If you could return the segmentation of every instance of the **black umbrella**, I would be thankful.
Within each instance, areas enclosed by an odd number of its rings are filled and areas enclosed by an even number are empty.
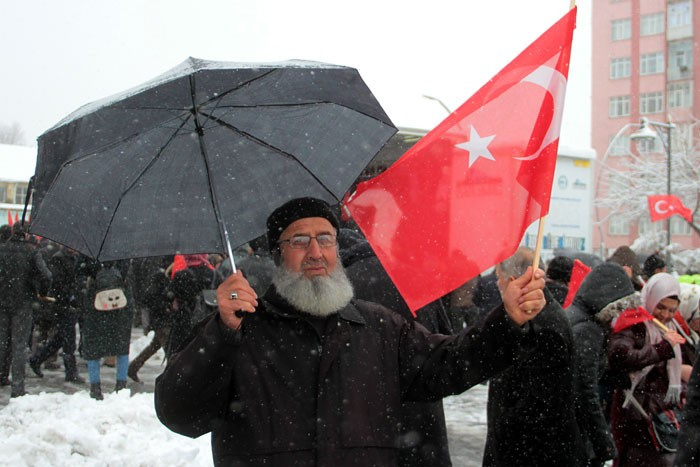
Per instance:
[[[224,252],[264,233],[266,218],[273,209],[295,196],[313,196],[335,204],[396,129],[355,69],[321,63],[294,61],[272,64],[247,64],[215,62],[190,58],[176,68],[136,88],[80,108],[40,136],[30,230],[100,260],[182,253]]]

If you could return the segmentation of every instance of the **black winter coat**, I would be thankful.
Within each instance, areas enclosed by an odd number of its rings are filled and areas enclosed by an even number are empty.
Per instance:
[[[533,333],[527,338],[530,344],[526,351],[521,352],[513,366],[491,379],[489,385],[488,408],[488,430],[483,466],[575,466],[580,456],[580,438],[574,411],[573,376],[573,337],[569,322],[558,302],[546,290],[547,306],[527,325],[532,327]]]
[[[679,438],[679,445],[675,457],[674,466],[681,467],[697,467],[700,463],[700,366],[697,359],[687,386],[687,399],[683,411],[683,420],[681,427]]]
[[[81,339],[81,355],[88,360],[95,360],[103,357],[115,355],[128,355],[130,349],[131,331],[133,323],[134,309],[133,297],[127,281],[123,280],[122,287],[127,299],[127,305],[124,309],[108,310],[97,310],[94,306],[94,300],[97,291],[95,287],[95,276],[90,275],[88,280],[82,316],[80,321]],[[122,277],[126,279],[129,261],[116,261],[109,264],[105,263],[104,267],[114,266],[119,269]],[[96,275],[102,267],[97,261],[87,259],[89,269]]]
[[[353,285],[356,298],[380,304],[393,311],[410,321],[415,319],[433,333],[453,334],[452,327],[440,300],[435,301],[417,311],[415,318],[366,240],[359,240],[349,250],[341,252],[347,275]],[[403,401],[401,405],[399,444],[399,466],[404,467],[448,467],[452,465],[449,452],[447,432],[442,400],[433,402],[423,402]]]
[[[29,303],[38,303],[36,292],[45,295],[49,292],[51,281],[51,273],[46,264],[43,257],[33,244],[13,236],[7,242],[0,244],[0,307],[6,310],[13,310],[25,306]]]
[[[386,308],[365,301],[354,301],[327,320],[322,334],[305,318],[278,296],[272,287],[260,302],[257,312],[246,316],[239,332],[225,328],[216,314],[200,324],[196,335],[182,350],[171,357],[165,370],[156,380],[155,402],[158,418],[173,431],[194,438],[211,431],[214,463],[228,466],[397,466],[396,442],[398,414],[402,400],[428,401],[459,393],[504,369],[514,361],[525,333],[507,317],[503,308],[494,311],[479,330],[471,328],[455,336],[431,334],[421,325],[406,321]]]
[[[609,320],[613,317],[599,314],[608,304],[633,293],[634,289],[624,270],[619,265],[612,263],[604,263],[594,268],[588,275],[578,290],[571,305],[566,310],[572,326],[575,349],[575,403],[577,419],[585,450],[585,459],[611,459],[615,453],[615,446],[600,399],[599,384],[606,370],[607,364],[607,353],[611,329]]]

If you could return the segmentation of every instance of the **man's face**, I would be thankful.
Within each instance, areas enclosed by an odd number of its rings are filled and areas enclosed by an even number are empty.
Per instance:
[[[291,272],[302,272],[305,277],[310,278],[316,276],[329,276],[334,270],[338,261],[337,245],[322,247],[316,237],[323,235],[328,235],[332,236],[335,244],[336,230],[327,219],[320,217],[312,217],[299,219],[291,223],[282,233],[280,237],[280,247],[282,262]],[[292,248],[290,241],[299,236],[312,237],[307,248]]]

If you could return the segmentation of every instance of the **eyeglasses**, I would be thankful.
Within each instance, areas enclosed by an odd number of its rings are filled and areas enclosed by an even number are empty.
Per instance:
[[[329,248],[335,246],[337,242],[336,236],[329,234],[321,234],[317,236],[301,235],[296,235],[286,240],[280,240],[277,244],[288,243],[291,249],[308,249],[312,239],[316,239],[317,242],[320,248]]]

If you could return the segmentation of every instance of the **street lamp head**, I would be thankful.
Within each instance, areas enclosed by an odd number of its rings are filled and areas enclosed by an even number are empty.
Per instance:
[[[648,121],[647,117],[642,117],[640,126],[639,130],[638,130],[630,135],[630,140],[637,142],[645,142],[652,141],[658,137],[658,132],[651,128]]]

